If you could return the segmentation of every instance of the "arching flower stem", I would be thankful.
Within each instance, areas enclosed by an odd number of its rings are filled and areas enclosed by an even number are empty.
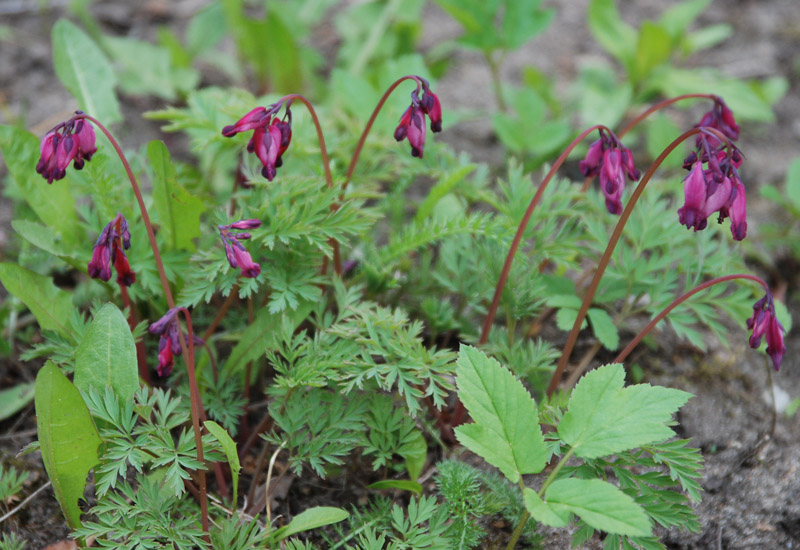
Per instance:
[[[483,324],[478,345],[484,345],[488,340],[489,334],[498,308],[501,295],[508,277],[513,260],[534,210],[538,204],[547,186],[555,174],[575,147],[587,136],[595,130],[603,130],[612,133],[605,125],[595,125],[585,130],[575,138],[571,144],[565,149],[555,162],[537,190],[528,207],[519,225],[502,269],[489,310]]]
[[[138,183],[129,163],[120,146],[108,129],[95,118],[86,114],[80,114],[73,117],[73,120],[86,119],[90,121],[103,132],[117,153],[127,174],[137,200],[153,253],[165,298],[170,309],[176,307],[167,278],[156,240],[155,235]],[[192,420],[197,446],[197,460],[203,463],[202,438],[199,421],[204,414],[200,395],[195,374],[193,336],[191,318],[186,308],[180,308],[186,317],[189,334],[189,347],[179,330],[179,342],[185,357],[189,379]],[[207,533],[209,528],[205,471],[201,469],[198,473],[202,523],[203,530]]]
[[[710,94],[697,93],[693,94],[687,94],[681,95],[664,100],[652,106],[636,117],[623,128],[617,135],[620,139],[628,132],[650,115],[668,106],[680,101],[688,99],[700,99],[704,98],[708,99],[717,100],[717,96]]]
[[[677,298],[668,306],[649,322],[636,336],[617,356],[612,362],[615,363],[621,363],[651,330],[675,308],[699,292],[717,284],[723,283],[728,281],[740,279],[753,281],[763,286],[766,292],[771,292],[766,282],[756,276],[748,274],[733,274],[715,278],[701,284]]]
[[[683,133],[666,147],[649,168],[640,181],[627,203],[610,238],[607,246],[603,255],[598,263],[597,268],[587,290],[574,324],[564,347],[556,369],[547,388],[547,396],[551,397],[558,385],[566,368],[569,358],[577,340],[581,327],[612,254],[626,224],[640,196],[656,171],[671,152],[689,138],[702,132],[709,132],[714,134],[728,146],[730,154],[730,142],[722,133],[714,129],[704,127],[702,128],[693,128]]]

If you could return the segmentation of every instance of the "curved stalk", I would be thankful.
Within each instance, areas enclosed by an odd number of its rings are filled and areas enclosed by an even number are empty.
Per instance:
[[[671,152],[686,140],[692,136],[702,132],[710,132],[715,134],[727,145],[730,153],[730,141],[720,132],[711,128],[705,127],[701,128],[693,128],[685,132],[668,145],[648,169],[633,192],[610,238],[605,251],[599,262],[596,270],[584,297],[582,304],[562,352],[556,370],[553,374],[547,389],[547,396],[551,397],[558,385],[562,377],[571,353],[574,347],[582,325],[608,263],[625,226],[640,196],[656,171]]]
[[[696,93],[694,94],[685,94],[664,100],[652,106],[636,117],[617,134],[617,137],[621,139],[624,134],[625,134],[637,125],[651,114],[676,102],[687,99],[706,98],[711,99],[716,101],[717,96],[710,94]]]
[[[740,279],[750,280],[758,283],[764,287],[767,292],[769,292],[769,288],[766,282],[756,276],[747,274],[733,274],[715,278],[701,284],[677,298],[668,306],[649,322],[636,336],[617,356],[612,362],[615,363],[621,363],[651,330],[662,320],[676,307],[684,302],[695,294],[705,289],[718,284],[733,280]]]
[[[488,340],[489,333],[497,311],[501,295],[508,277],[513,260],[533,212],[541,199],[544,191],[555,174],[575,147],[588,135],[595,130],[603,130],[612,133],[605,125],[595,125],[585,130],[575,138],[571,144],[565,149],[555,162],[542,182],[530,203],[519,225],[503,266],[488,313],[483,324],[482,330],[478,345],[484,345]]]
[[[135,194],[153,253],[165,298],[170,309],[175,307],[174,299],[167,278],[156,240],[155,235],[138,183],[129,163],[120,146],[108,129],[95,118],[86,114],[80,114],[73,117],[73,120],[86,119],[92,122],[102,131],[116,151],[124,167]],[[202,444],[199,422],[200,416],[204,416],[203,409],[195,374],[193,336],[191,318],[186,308],[180,308],[186,317],[190,341],[188,347],[181,331],[179,331],[179,341],[185,360],[189,377],[190,395],[193,427],[197,444],[197,455],[198,461],[203,462]],[[209,526],[205,471],[200,469],[198,473],[200,489],[202,522],[203,529],[207,534]]]

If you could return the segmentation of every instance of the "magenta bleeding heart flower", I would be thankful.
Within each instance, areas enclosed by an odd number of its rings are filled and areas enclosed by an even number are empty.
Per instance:
[[[261,224],[260,220],[253,219],[239,221],[231,224],[218,226],[220,237],[225,247],[226,255],[231,267],[241,269],[242,276],[252,278],[257,277],[261,271],[260,265],[254,262],[250,254],[240,241],[250,239],[251,234],[245,230],[258,228]]]
[[[398,142],[407,138],[411,146],[412,156],[422,158],[423,156],[426,134],[425,115],[430,119],[430,130],[435,133],[442,131],[442,110],[438,96],[430,90],[429,82],[421,77],[414,77],[418,84],[416,89],[411,93],[411,104],[401,117],[400,122],[394,133],[394,137]],[[422,97],[418,94],[422,91]]]
[[[100,279],[107,282],[111,277],[111,267],[112,263],[117,273],[117,281],[119,285],[130,286],[136,281],[135,273],[131,269],[124,251],[130,247],[130,234],[127,221],[119,212],[115,218],[104,227],[95,244],[91,260],[87,265],[89,277]]]
[[[40,146],[40,158],[36,166],[36,171],[44,177],[49,184],[66,176],[66,169],[72,161],[74,168],[80,170],[96,151],[96,138],[94,129],[89,121],[85,119],[71,120],[61,123],[47,133],[42,140]],[[76,111],[75,115],[82,115],[82,111]]]
[[[694,127],[708,127],[713,128],[719,131],[731,141],[736,141],[739,136],[739,127],[735,120],[733,113],[720,96],[714,96],[714,105],[712,109],[703,115],[702,120]],[[720,141],[715,135],[709,138],[714,146],[720,145]]]
[[[752,317],[747,320],[747,328],[753,331],[749,341],[750,348],[756,349],[760,347],[762,337],[766,338],[767,347],[766,352],[772,360],[775,371],[779,370],[786,349],[783,337],[786,331],[777,318],[774,305],[772,294],[768,291],[765,296],[754,304]]]
[[[626,177],[632,181],[637,181],[641,175],[640,171],[635,168],[631,151],[623,146],[621,142],[614,134],[601,129],[599,132],[601,137],[590,146],[586,156],[579,164],[579,168],[585,177],[599,176],[600,188],[605,198],[606,206],[609,212],[616,215],[622,214],[623,209],[621,200],[625,185]]]
[[[253,130],[253,135],[247,145],[247,152],[255,153],[262,165],[262,174],[268,181],[272,181],[276,175],[277,169],[283,164],[282,155],[288,148],[291,141],[291,113],[290,109],[291,101],[287,101],[283,118],[276,116],[284,106],[284,102],[279,102],[266,107],[258,107],[252,110],[233,125],[225,126],[222,130],[222,136],[231,137],[238,133]]]
[[[726,145],[710,132],[701,132],[697,140],[697,150],[691,153],[684,161],[684,167],[691,171],[684,181],[685,204],[678,210],[680,223],[696,231],[705,229],[707,225],[707,217],[719,212],[718,223],[720,223],[730,216],[732,237],[737,241],[745,239],[747,229],[746,212],[746,190],[737,173],[743,159],[739,149],[732,145],[729,154]]]

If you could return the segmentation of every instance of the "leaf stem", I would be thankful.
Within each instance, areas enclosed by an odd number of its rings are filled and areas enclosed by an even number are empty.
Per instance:
[[[690,137],[704,131],[714,133],[730,148],[730,141],[720,132],[712,128],[704,127],[690,129],[682,134],[667,146],[648,169],[635,189],[617,223],[584,297],[582,304],[563,350],[555,371],[551,378],[546,394],[551,397],[558,385],[566,368],[569,357],[574,347],[583,322],[596,292],[603,274],[608,265],[612,254],[626,224],[640,196],[656,171],[671,152]]]
[[[715,278],[699,285],[677,298],[668,306],[649,322],[636,336],[617,356],[611,363],[621,363],[651,330],[662,320],[676,307],[684,302],[695,294],[714,285],[737,279],[751,280],[760,284],[769,292],[769,288],[766,282],[756,276],[748,274],[733,274]]]

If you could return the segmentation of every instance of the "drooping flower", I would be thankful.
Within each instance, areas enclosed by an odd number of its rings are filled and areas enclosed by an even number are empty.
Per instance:
[[[621,200],[625,185],[626,177],[632,181],[637,181],[641,175],[634,165],[631,151],[623,146],[617,137],[613,134],[600,130],[600,139],[596,141],[590,146],[586,156],[578,165],[584,177],[591,177],[599,175],[600,188],[605,198],[606,206],[609,212],[616,215],[621,214],[623,209]]]
[[[253,260],[250,254],[240,241],[249,239],[252,235],[248,232],[242,232],[243,230],[259,228],[261,224],[260,220],[254,219],[246,219],[231,224],[218,226],[220,237],[224,245],[227,258],[231,267],[235,268],[240,267],[243,277],[255,278],[260,274],[261,270],[260,265]]]
[[[279,102],[266,107],[258,107],[252,110],[233,125],[225,126],[222,130],[222,136],[231,137],[241,132],[253,130],[253,135],[247,145],[247,151],[256,154],[262,164],[262,174],[268,181],[272,181],[276,175],[276,169],[283,165],[282,156],[289,146],[291,139],[291,114],[290,107],[291,101],[287,101],[283,120],[277,116],[285,102]]]
[[[413,157],[423,158],[426,133],[425,118],[426,114],[430,119],[430,128],[433,133],[440,132],[442,128],[442,110],[438,96],[430,90],[429,82],[421,77],[415,77],[418,83],[417,88],[411,93],[411,104],[403,114],[393,136],[398,142],[407,138],[411,147]],[[421,89],[423,93],[421,99],[419,93]]]
[[[127,221],[119,212],[115,218],[106,225],[100,234],[94,246],[92,258],[87,267],[89,276],[93,278],[97,278],[107,282],[111,277],[111,265],[113,265],[117,273],[117,281],[119,285],[131,286],[136,280],[135,274],[131,269],[124,250],[130,248],[130,234]]]
[[[747,328],[753,331],[749,341],[750,348],[756,349],[760,347],[762,337],[766,338],[767,345],[766,352],[771,357],[775,371],[779,370],[781,362],[786,350],[783,337],[785,330],[777,318],[772,295],[768,290],[766,295],[754,304],[752,317],[747,320]]]
[[[66,175],[66,169],[74,160],[74,167],[80,170],[96,151],[96,139],[93,127],[87,119],[72,119],[58,125],[47,133],[43,138],[40,145],[40,158],[36,166],[36,171],[44,177],[48,183],[61,179]],[[75,115],[82,115],[82,111],[76,111]]]
[[[694,127],[708,127],[716,129],[732,141],[737,141],[740,131],[733,114],[721,97],[715,95],[714,100],[714,105],[711,110],[704,114],[699,123]],[[712,146],[716,146],[720,145],[720,140],[715,136],[710,137]]]
[[[726,217],[731,217],[731,230],[734,240],[745,239],[747,226],[746,217],[746,196],[745,187],[738,176],[738,168],[742,165],[743,158],[739,149],[732,145],[729,153],[726,145],[721,143],[711,134],[702,131],[697,140],[697,149],[684,159],[684,167],[691,171],[684,181],[685,204],[678,210],[680,223],[696,231],[704,229],[707,225],[707,218],[718,211],[720,224]],[[714,141],[720,145],[714,146]]]

